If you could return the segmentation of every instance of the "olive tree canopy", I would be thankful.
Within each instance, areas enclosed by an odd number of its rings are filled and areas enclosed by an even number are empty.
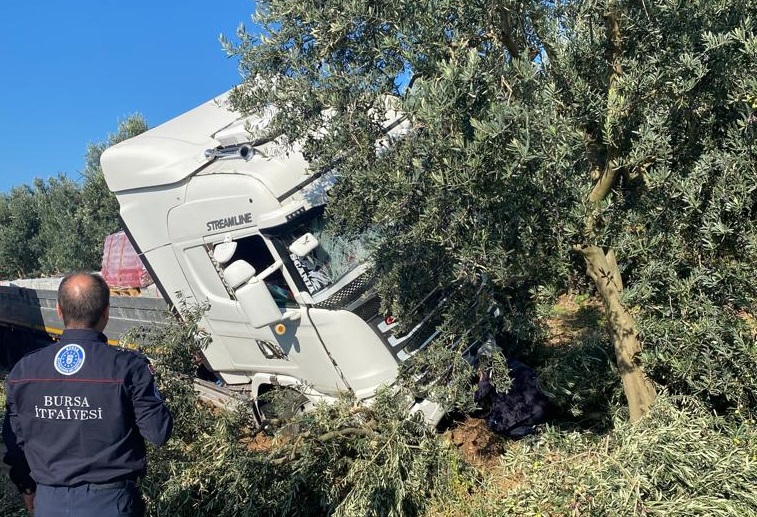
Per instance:
[[[108,190],[99,162],[100,155],[108,147],[145,131],[148,127],[142,115],[132,115],[120,123],[117,132],[109,135],[106,141],[89,145],[86,153],[82,181],[76,182],[62,174],[46,180],[36,178],[32,185],[15,186],[9,193],[0,193],[0,279],[29,278],[40,275],[60,275],[77,269],[100,270],[105,236],[119,230],[118,204],[114,195]]]
[[[387,310],[400,317],[411,312],[430,288],[452,286],[446,331],[484,333],[499,324],[518,334],[536,305],[590,278],[602,299],[632,420],[641,417],[655,398],[654,380],[678,391],[696,393],[718,405],[756,404],[754,319],[757,284],[753,279],[757,257],[757,114],[757,4],[749,0],[622,0],[554,1],[364,0],[257,1],[259,33],[249,34],[240,26],[237,43],[225,42],[229,53],[240,57],[244,81],[231,96],[234,106],[247,112],[275,108],[270,131],[302,142],[314,169],[337,168],[341,175],[328,208],[335,223],[346,229],[381,227],[384,239],[375,251],[379,286]],[[382,115],[389,106],[406,113],[413,129],[397,141],[382,140]]]

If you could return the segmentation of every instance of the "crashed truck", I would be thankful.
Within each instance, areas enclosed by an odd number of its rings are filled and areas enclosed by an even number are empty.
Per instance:
[[[433,316],[437,301],[417,320],[399,327],[392,317],[380,312],[380,302],[372,287],[371,267],[367,244],[370,235],[347,236],[331,233],[323,220],[328,191],[338,178],[333,171],[311,171],[297,147],[287,149],[278,141],[252,140],[251,130],[265,127],[266,115],[245,115],[229,110],[226,93],[140,135],[113,146],[102,155],[101,163],[107,185],[119,202],[121,219],[130,239],[168,303],[178,307],[181,300],[208,306],[201,323],[213,339],[204,352],[204,363],[230,389],[244,393],[254,401],[271,389],[292,388],[305,395],[307,404],[332,399],[349,390],[360,400],[370,400],[380,387],[394,383],[400,363],[434,339],[438,333]],[[444,413],[435,402],[416,399],[412,411],[422,411],[428,423],[437,424]],[[408,128],[400,115],[388,110],[385,125],[387,135],[399,135]]]

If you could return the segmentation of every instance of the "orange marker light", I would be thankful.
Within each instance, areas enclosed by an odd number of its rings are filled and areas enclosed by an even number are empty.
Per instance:
[[[279,335],[283,335],[286,331],[286,327],[284,324],[280,323],[276,325],[274,329],[276,334]]]

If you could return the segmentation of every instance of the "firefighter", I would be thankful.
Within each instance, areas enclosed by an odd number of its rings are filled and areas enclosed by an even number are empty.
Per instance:
[[[97,274],[75,273],[64,278],[58,288],[57,311],[66,328],[58,342],[25,356],[14,367],[6,379],[6,412],[2,434],[8,451],[4,461],[11,466],[10,477],[21,492],[27,509],[37,517],[75,516],[80,517],[143,516],[145,509],[138,482],[146,473],[145,439],[159,446],[168,441],[172,428],[172,418],[156,387],[151,366],[144,356],[135,352],[109,346],[103,332],[109,317],[109,289],[105,281]]]

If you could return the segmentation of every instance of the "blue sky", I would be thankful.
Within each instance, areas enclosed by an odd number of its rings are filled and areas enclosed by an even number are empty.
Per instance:
[[[221,32],[232,40],[241,21],[251,30],[250,17],[256,7],[252,0],[216,0],[212,2],[195,0],[75,0],[71,1],[51,0],[3,0],[0,4],[0,161],[0,192],[8,192],[13,186],[32,183],[35,177],[46,179],[64,172],[70,179],[79,180],[88,143],[102,141],[117,128],[118,122],[135,113],[141,113],[153,127],[227,90],[240,82],[237,62],[226,57],[218,41]]]

